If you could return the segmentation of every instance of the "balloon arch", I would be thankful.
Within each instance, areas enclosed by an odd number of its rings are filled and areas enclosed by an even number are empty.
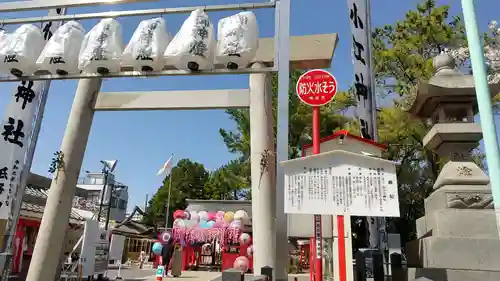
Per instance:
[[[183,247],[183,269],[186,270],[194,264],[199,263],[199,257],[202,252],[208,249],[221,252],[221,269],[236,268],[245,272],[252,269],[253,264],[252,259],[253,253],[252,238],[245,227],[250,224],[249,215],[243,210],[239,210],[235,212],[229,211],[216,211],[218,212],[176,210],[173,214],[174,221],[171,232],[167,231],[160,234],[158,238],[162,244],[172,239]],[[157,248],[156,251],[161,251],[161,248]]]

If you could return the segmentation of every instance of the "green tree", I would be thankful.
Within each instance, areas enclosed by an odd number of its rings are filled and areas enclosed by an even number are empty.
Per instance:
[[[210,174],[206,189],[211,191],[212,197],[211,199],[218,200],[236,200],[249,197],[245,191],[250,183],[250,174],[247,165],[242,164],[242,160],[236,159],[221,167]]]
[[[169,175],[167,175],[163,182],[163,186],[157,190],[150,202],[150,214],[148,217],[154,218],[153,224],[164,225],[168,195],[170,190],[170,208],[169,212],[170,216],[169,221],[171,225],[172,222],[172,216],[174,211],[180,209],[185,209],[187,205],[186,199],[212,199],[213,195],[212,190],[206,188],[206,185],[209,179],[209,174],[204,165],[187,159],[181,159],[172,169]]]

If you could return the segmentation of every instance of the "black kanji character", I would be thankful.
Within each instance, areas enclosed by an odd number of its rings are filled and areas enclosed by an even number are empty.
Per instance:
[[[368,88],[364,83],[364,77],[362,73],[358,74],[355,74],[355,81],[354,85],[358,101],[359,103],[361,100],[361,96],[366,104],[367,99],[369,94],[368,92]]]
[[[368,124],[364,119],[360,119],[361,134],[363,138],[371,140],[373,139],[371,135],[369,133]]]
[[[20,163],[19,160],[15,160],[15,162],[14,162],[16,165]]]
[[[137,60],[144,61],[148,60],[149,61],[154,61],[154,59],[149,56],[148,56],[144,54],[141,54],[137,56],[136,59]]]
[[[207,38],[209,33],[208,34],[208,30],[206,28],[202,27],[203,28],[196,29],[195,31],[198,36],[203,40]]]
[[[27,103],[32,103],[32,102],[35,97],[35,93],[32,87],[34,83],[33,81],[29,81],[27,87],[26,85],[26,81],[22,81],[21,83],[22,84],[17,87],[17,91],[15,95],[16,98],[16,102],[19,102],[20,99],[23,99],[22,107],[23,111],[26,107]]]
[[[204,53],[208,50],[208,48],[206,44],[202,41],[196,41],[192,43],[190,49],[189,48],[189,53],[199,56],[205,57]]]
[[[56,11],[57,14],[60,15],[62,14],[62,8],[57,8]]]
[[[248,18],[246,16],[238,15],[237,18],[238,16],[238,20],[240,24],[241,25],[247,25],[248,23]]]
[[[49,64],[65,64],[65,62],[62,57],[51,57],[49,61]]]
[[[48,22],[43,28],[42,33],[43,31],[44,38],[46,41],[50,39],[53,35],[52,30],[51,32],[52,22]]]
[[[352,21],[356,29],[357,28],[363,29],[364,27],[364,25],[361,19],[358,14],[358,8],[356,4],[357,3],[353,3],[353,7],[354,8],[350,9],[350,18]]]
[[[359,61],[365,65],[366,65],[366,61],[365,60],[362,56],[362,52],[364,52],[364,47],[361,43],[357,42],[353,34],[353,53],[355,58]]]
[[[24,137],[25,135],[22,131],[22,130],[24,126],[24,122],[21,120],[17,120],[17,128],[15,125],[15,119],[11,117],[9,117],[8,125],[4,125],[4,132],[1,134],[4,136],[4,140],[14,144],[20,145],[18,146],[23,147],[23,142],[19,140]],[[8,137],[12,136],[12,138]]]
[[[17,62],[19,62],[16,55],[6,55],[4,58],[4,63]]]
[[[206,27],[208,27],[210,24],[208,19],[202,16],[198,17],[197,17],[196,21],[196,25],[200,25]]]
[[[8,177],[8,167],[3,167],[5,168],[0,169],[0,179],[7,179]]]
[[[0,183],[0,194],[1,194],[5,191],[4,184],[5,183]]]

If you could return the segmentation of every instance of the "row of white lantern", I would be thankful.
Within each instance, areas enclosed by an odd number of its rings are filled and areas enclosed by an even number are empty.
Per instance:
[[[0,32],[0,71],[18,76],[29,75],[41,70],[59,74],[77,73],[81,71],[88,73],[100,73],[119,72],[122,66],[131,66],[138,71],[160,71],[167,65],[174,65],[177,69],[194,71],[212,69],[215,63],[224,65],[230,69],[245,68],[255,56],[258,46],[258,28],[255,13],[246,11],[221,19],[218,24],[218,40],[216,41],[213,26],[207,14],[202,10],[195,10],[187,18],[174,38],[170,40],[166,28],[165,20],[161,18],[145,20],[139,24],[127,46],[124,48],[120,23],[114,19],[103,19],[86,34],[82,25],[75,21],[67,22],[56,31],[46,44],[40,28],[30,24],[23,25],[11,34]]]

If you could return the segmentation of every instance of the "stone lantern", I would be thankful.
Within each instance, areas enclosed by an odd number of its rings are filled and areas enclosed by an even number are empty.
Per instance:
[[[460,73],[455,68],[455,61],[450,55],[442,54],[433,59],[433,65],[436,70],[435,75],[428,81],[419,85],[417,96],[409,112],[414,116],[427,119],[433,126],[422,140],[425,148],[435,151],[441,158],[447,160],[433,186],[434,191],[425,201],[425,215],[417,220],[417,240],[407,243],[408,273],[408,281],[426,278],[435,281],[467,281],[478,280],[487,281],[500,280],[500,241],[498,235],[489,178],[470,158],[470,151],[477,147],[482,137],[481,127],[474,122],[474,115],[478,112],[473,76]],[[489,89],[493,93],[500,93],[500,85],[492,84]]]

